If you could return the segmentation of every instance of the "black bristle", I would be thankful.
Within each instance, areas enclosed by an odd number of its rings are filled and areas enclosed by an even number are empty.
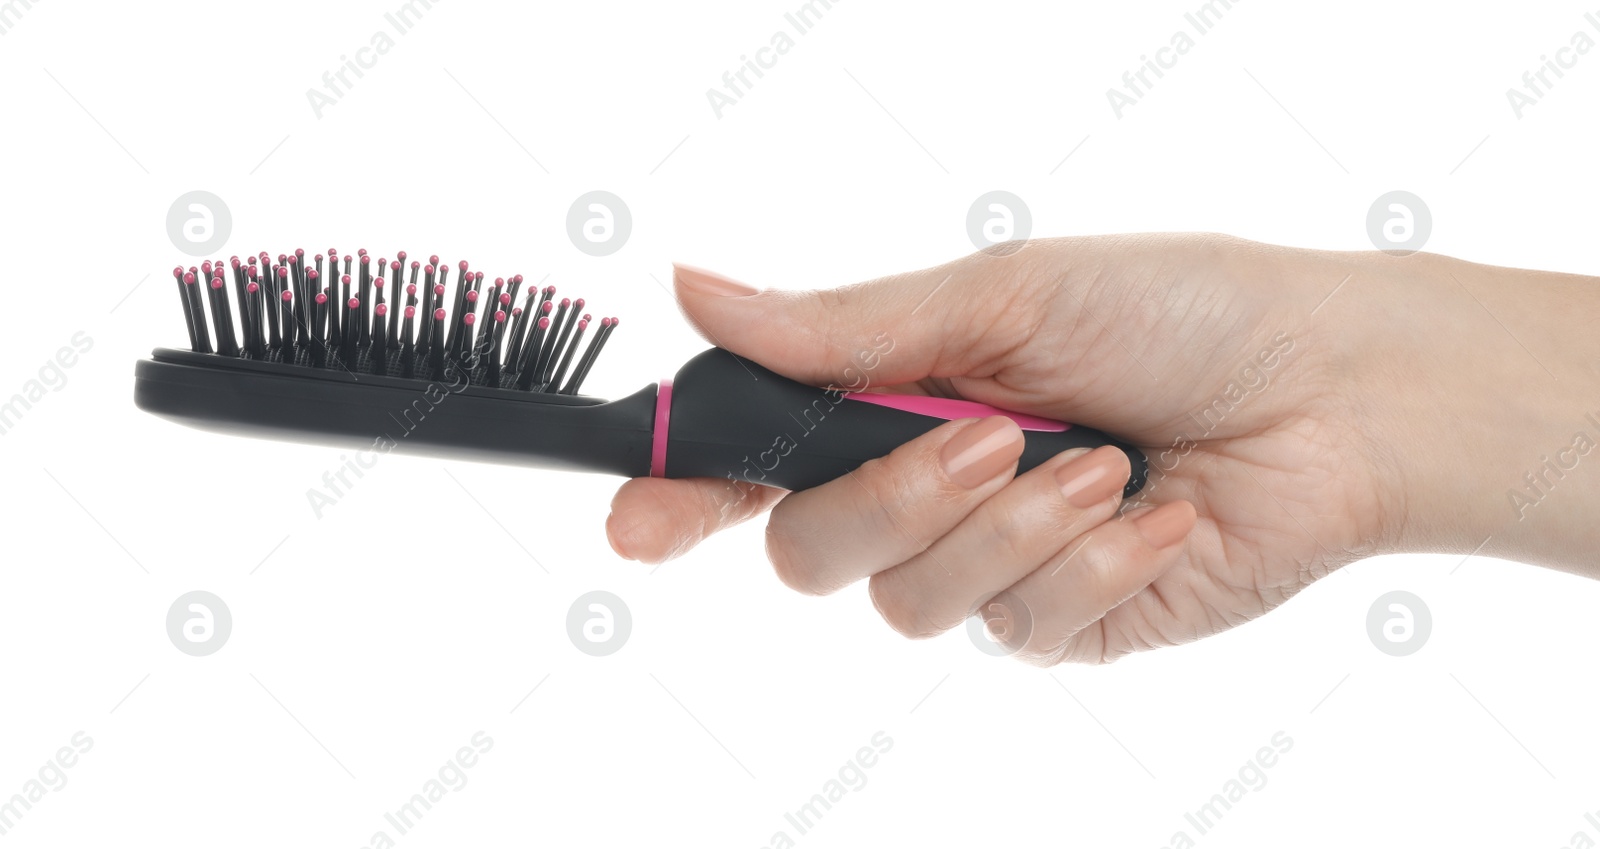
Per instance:
[[[269,254],[204,261],[197,267],[173,269],[190,350],[198,353],[254,360],[273,368],[324,368],[397,380],[464,380],[471,385],[545,393],[576,394],[617,323],[610,317],[585,338],[589,322],[583,299],[555,300],[555,286],[525,285],[522,275],[491,279],[458,260],[454,292],[450,292],[450,269],[434,256],[424,263],[397,251],[394,261],[373,257],[363,250],[342,257],[334,250],[311,256],[298,249],[291,254]]]
[[[388,373],[387,361],[388,357],[388,333],[383,326],[384,320],[389,308],[387,304],[379,304],[374,308],[375,318],[372,347],[372,357],[374,372],[379,375],[384,375]]]
[[[416,310],[415,305],[408,305],[404,310],[405,317],[402,327],[400,349],[401,376],[405,378],[415,378],[415,349],[413,341]]]
[[[559,333],[551,347],[551,352],[544,366],[540,371],[537,377],[538,382],[544,384],[551,384],[557,382],[553,376],[557,361],[586,303],[584,299],[580,298],[572,302],[571,307],[559,329]]]
[[[560,390],[561,394],[575,395],[587,376],[600,351],[614,331],[617,324],[617,318],[606,318],[602,320],[601,327],[590,346],[583,356],[569,383]]]
[[[546,383],[548,391],[556,391],[551,387],[559,387],[579,347],[590,318],[586,315],[577,320],[576,328],[570,341],[566,346],[565,351],[557,368]]]

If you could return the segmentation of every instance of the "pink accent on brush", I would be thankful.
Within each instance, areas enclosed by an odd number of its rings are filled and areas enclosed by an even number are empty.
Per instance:
[[[878,405],[926,416],[951,420],[972,417],[1005,416],[1013,420],[1023,430],[1050,432],[1060,432],[1071,428],[1067,423],[1036,416],[1009,411],[973,401],[923,396],[864,393],[848,393],[845,398]]]
[[[664,477],[668,437],[673,382],[670,378],[661,380],[658,386],[658,393],[655,411],[652,444],[650,477]]]

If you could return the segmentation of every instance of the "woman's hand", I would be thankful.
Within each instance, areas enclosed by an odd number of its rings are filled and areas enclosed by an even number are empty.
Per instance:
[[[1025,474],[1015,475],[1022,434],[1006,417],[951,422],[838,480],[796,494],[724,480],[634,479],[618,490],[606,529],[621,556],[653,563],[680,555],[713,532],[771,508],[766,548],[781,580],[804,593],[829,594],[865,577],[875,605],[891,626],[910,637],[931,637],[979,613],[1018,656],[1036,663],[1105,662],[1133,651],[1191,641],[1254,618],[1336,568],[1363,557],[1406,546],[1471,551],[1500,513],[1449,504],[1464,491],[1502,502],[1492,462],[1454,473],[1442,451],[1505,451],[1500,431],[1451,418],[1488,414],[1485,387],[1553,377],[1536,358],[1515,364],[1516,347],[1445,343],[1427,328],[1435,323],[1484,326],[1485,299],[1470,294],[1493,270],[1426,255],[1339,254],[1278,248],[1224,237],[1160,235],[1034,241],[968,257],[945,266],[828,291],[760,291],[707,272],[679,267],[675,284],[684,312],[710,341],[793,378],[816,385],[842,384],[857,352],[892,343],[868,376],[877,389],[958,397],[1099,428],[1139,445],[1151,460],[1151,480],[1129,505],[1120,503],[1129,465],[1115,448],[1068,452]],[[1552,395],[1532,390],[1525,402],[1547,410]]]

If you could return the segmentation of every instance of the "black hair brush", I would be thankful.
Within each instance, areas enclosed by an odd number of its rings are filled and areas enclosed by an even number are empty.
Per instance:
[[[188,350],[159,348],[136,366],[135,400],[139,408],[192,426],[235,434],[507,464],[641,476],[725,478],[801,490],[836,478],[951,419],[999,414],[1011,417],[1026,431],[1019,471],[1026,471],[1065,450],[1111,444],[1126,452],[1133,470],[1125,492],[1134,494],[1146,481],[1146,460],[1138,450],[1094,430],[960,400],[858,392],[875,362],[863,362],[858,386],[820,389],[790,380],[722,349],[712,348],[687,362],[674,377],[612,402],[578,393],[618,321],[584,314],[585,300],[555,299],[555,286],[529,286],[523,296],[521,275],[486,282],[462,260],[452,287],[449,268],[434,255],[425,265],[399,252],[392,263],[366,254],[306,257],[300,252],[173,269],[191,344]]]

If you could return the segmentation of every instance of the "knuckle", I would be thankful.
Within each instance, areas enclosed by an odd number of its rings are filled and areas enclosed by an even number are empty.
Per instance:
[[[779,580],[788,587],[803,594],[817,596],[824,595],[832,590],[821,581],[817,570],[810,565],[804,547],[798,543],[796,537],[785,527],[786,523],[775,514],[768,523],[765,535],[766,554]]]
[[[931,479],[931,475],[917,473],[914,469],[920,468],[916,452],[907,450],[915,446],[902,446],[887,456],[870,460],[849,474],[857,485],[863,489],[875,507],[889,520],[913,510],[926,495],[929,488],[918,482]]]
[[[925,607],[919,603],[915,595],[907,591],[903,580],[895,569],[875,574],[869,581],[869,595],[874,606],[888,625],[898,633],[910,639],[925,639],[938,635],[947,629],[937,624],[929,617]]]

